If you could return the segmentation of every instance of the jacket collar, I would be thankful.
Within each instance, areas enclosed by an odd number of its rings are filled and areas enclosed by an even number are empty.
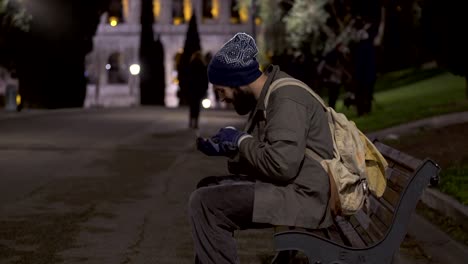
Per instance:
[[[264,103],[265,97],[270,86],[275,80],[279,78],[280,69],[279,66],[274,65],[270,65],[266,70],[265,73],[268,77],[263,87],[257,102],[257,104],[255,108],[249,115],[248,121],[247,122],[244,128],[244,131],[251,132],[256,118],[257,113],[259,112],[263,115],[265,110],[265,105]]]
[[[279,76],[280,70],[279,66],[273,65],[269,65],[265,72],[265,73],[268,77],[263,87],[257,102],[256,108],[255,108],[254,112],[260,111],[264,111],[265,109],[265,105],[264,103],[265,97],[270,86]]]

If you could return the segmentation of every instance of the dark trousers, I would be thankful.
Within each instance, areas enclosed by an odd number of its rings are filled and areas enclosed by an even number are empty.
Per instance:
[[[327,82],[326,81],[325,86],[328,90],[328,105],[334,109],[335,109],[337,100],[338,100],[340,89],[342,85],[338,83],[331,82]]]
[[[195,263],[210,264],[236,264],[240,263],[238,258],[236,242],[233,236],[234,230],[242,230],[256,228],[264,228],[271,227],[270,225],[254,223],[252,221],[254,198],[254,181],[238,176],[223,176],[221,177],[209,177],[202,180],[198,185],[196,190],[191,194],[189,202],[188,214],[192,229],[192,234],[196,256]]]
[[[361,83],[356,92],[356,101],[358,116],[361,116],[370,113],[372,108],[373,94],[375,82],[369,82],[365,83]]]
[[[199,100],[193,100],[195,101],[190,101],[189,106],[189,127],[192,128],[198,128],[199,118],[200,113],[201,109],[201,101]]]

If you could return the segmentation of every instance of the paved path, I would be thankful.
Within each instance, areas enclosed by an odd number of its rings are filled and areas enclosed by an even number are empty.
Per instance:
[[[208,160],[194,149],[195,132],[186,128],[188,111],[154,108],[133,109],[69,110],[2,116],[0,134],[0,263],[97,263],[191,263],[193,258],[191,241],[186,214],[186,204],[190,193],[199,179],[206,175],[225,174],[225,169],[215,165],[224,160]],[[210,112],[203,116],[201,133],[212,134],[217,128],[231,124],[238,124],[243,121],[231,113],[221,112]]]
[[[187,124],[185,111],[156,108],[73,110],[0,115],[0,263],[32,263],[36,264],[71,263],[162,263],[193,263],[192,246],[186,212],[187,200],[197,181],[208,175],[226,175],[225,158],[208,158],[197,152],[194,145],[195,132],[185,128]],[[427,221],[416,216],[410,227],[408,247],[402,247],[399,263],[457,263],[449,248],[450,244],[430,240],[436,233],[433,226],[427,225]],[[272,229],[239,232],[235,234],[238,239],[241,263],[267,263],[272,254]],[[240,125],[243,121],[229,112],[216,111],[203,114],[201,135],[211,135],[220,127],[228,125]]]

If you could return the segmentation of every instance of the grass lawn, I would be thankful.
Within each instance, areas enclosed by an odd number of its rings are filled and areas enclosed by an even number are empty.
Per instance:
[[[425,69],[417,68],[410,68],[406,69],[392,72],[386,73],[378,77],[375,87],[375,91],[379,92],[382,91],[396,88],[412,84],[441,74],[447,72],[442,69],[438,68]]]
[[[446,169],[441,172],[441,178],[442,180],[440,184],[439,189],[443,192],[448,194],[452,196],[458,200],[464,205],[468,205],[468,164],[464,164],[462,165],[454,165]]]
[[[351,120],[355,121],[358,127],[365,132],[371,132],[424,118],[453,112],[468,111],[468,100],[465,95],[465,79],[447,73],[443,73],[428,79],[416,82],[393,89],[381,90],[375,93],[375,99],[372,114],[358,118],[354,109],[345,109],[342,104],[337,106],[337,110],[346,114]],[[468,133],[468,124],[459,124],[437,129],[416,131],[412,134],[403,136],[397,140],[385,141],[385,143],[411,155],[421,159],[428,157],[436,161],[441,167],[441,181],[437,189],[453,197],[463,204],[468,205],[468,141],[466,137]],[[468,245],[468,230],[464,230],[452,220],[429,208],[425,208],[421,203],[418,207],[418,212],[424,216],[454,238],[459,241]],[[382,86],[385,80],[379,80]]]
[[[465,97],[465,82],[463,78],[452,75],[448,73],[445,73],[434,77],[395,89],[387,90],[375,93],[375,98],[372,113],[366,116],[358,117],[354,108],[346,109],[340,100],[337,105],[337,111],[346,114],[351,120],[355,121],[358,127],[365,132],[370,132],[424,118],[453,112],[468,111],[468,101]]]

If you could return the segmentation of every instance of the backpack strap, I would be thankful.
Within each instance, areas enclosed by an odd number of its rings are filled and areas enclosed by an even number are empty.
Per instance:
[[[312,95],[322,106],[326,111],[328,108],[320,96],[319,96],[307,85],[301,81],[293,78],[282,78],[278,79],[271,84],[265,96],[264,104],[266,109],[267,107],[270,95],[279,88],[286,86],[296,86],[302,88]]]
[[[333,143],[334,155],[336,158],[340,158],[339,153],[335,150],[337,149],[333,131],[335,130],[334,120],[333,116],[330,110],[319,95],[318,95],[306,84],[299,80],[292,78],[289,77],[285,78],[281,78],[274,81],[270,86],[265,96],[264,103],[265,108],[267,109],[269,98],[273,92],[282,87],[289,86],[296,86],[304,89],[316,99],[322,106],[327,115],[329,127],[333,138]],[[266,111],[265,109],[264,115],[266,119]]]
[[[280,78],[273,82],[270,86],[265,97],[264,104],[266,109],[268,105],[268,101],[271,94],[278,89],[282,87],[289,86],[296,86],[300,87],[304,89],[312,95],[322,106],[327,113],[328,117],[328,122],[332,133],[334,127],[331,114],[328,108],[320,97],[310,88],[304,83],[296,79],[292,78]],[[342,211],[341,205],[335,180],[334,180],[333,176],[327,173],[329,179],[330,189],[330,195],[328,205],[333,216],[341,215]],[[306,147],[305,153],[307,157],[316,160],[320,165],[324,159],[316,152],[312,149]],[[334,149],[336,148],[334,139],[333,141]],[[265,115],[266,117],[266,110]]]
[[[328,178],[329,178],[330,190],[330,195],[328,203],[328,207],[329,207],[333,216],[341,215],[342,211],[341,203],[339,197],[337,186],[335,181],[332,175],[327,172]],[[320,163],[324,160],[318,153],[313,150],[309,148],[306,148],[305,153],[308,157],[315,160]]]

